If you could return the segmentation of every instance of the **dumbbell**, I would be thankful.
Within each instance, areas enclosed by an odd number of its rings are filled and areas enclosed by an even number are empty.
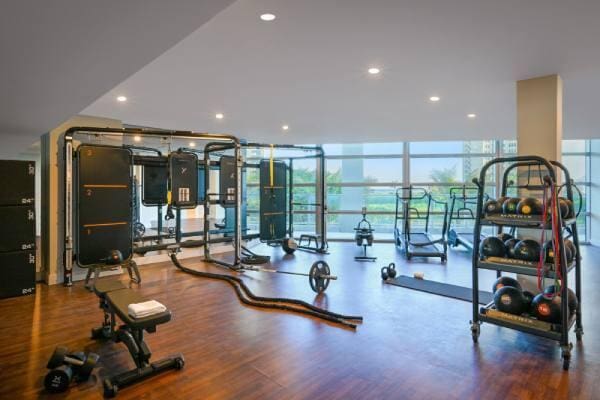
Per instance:
[[[390,263],[387,267],[383,267],[381,270],[381,278],[384,280],[390,279],[394,279],[397,275],[397,272],[395,268],[395,264],[394,263]]]
[[[99,359],[98,355],[94,353],[90,353],[78,352],[70,354],[68,348],[63,346],[58,346],[54,351],[47,364],[47,368],[50,369],[44,380],[44,385],[49,392],[62,392],[68,389],[71,381],[75,377],[77,382],[83,382],[88,380]]]

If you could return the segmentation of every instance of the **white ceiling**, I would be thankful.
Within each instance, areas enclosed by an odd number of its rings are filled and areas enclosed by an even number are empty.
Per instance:
[[[596,99],[600,90],[600,1],[596,0],[370,0],[243,0],[235,3],[181,42],[85,109],[84,113],[119,118],[129,123],[158,127],[230,132],[246,138],[268,142],[353,142],[413,139],[506,138],[515,137],[515,80],[558,73],[564,78],[565,138],[600,136],[600,115]],[[365,71],[371,64],[382,68],[381,76],[373,80]],[[257,18],[264,11],[274,12],[278,18],[269,24]],[[126,104],[117,104],[113,99],[122,92],[132,100]],[[430,104],[427,99],[434,94],[441,96],[439,104]],[[225,112],[225,119],[217,122],[213,115],[219,111]],[[290,124],[290,132],[283,134],[280,128],[283,123]],[[466,113],[478,114],[477,120],[467,120]]]
[[[0,156],[4,157],[13,155],[25,148],[43,134],[79,112],[105,93],[184,38],[234,1],[232,0],[45,0],[3,0],[0,15]]]

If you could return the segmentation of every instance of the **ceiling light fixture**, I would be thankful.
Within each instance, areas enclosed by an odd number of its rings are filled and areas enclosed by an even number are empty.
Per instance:
[[[136,142],[140,142],[141,140],[141,136],[137,135],[135,136],[134,136],[133,140]]]
[[[274,14],[270,13],[265,13],[261,15],[260,14],[260,19],[263,21],[269,22],[275,20],[276,18],[276,16]]]
[[[469,113],[471,114],[467,114],[467,117],[470,119],[475,119],[477,115],[473,113]]]
[[[190,142],[189,145],[191,147],[195,147],[195,142]]]
[[[376,75],[380,73],[380,69],[376,67],[371,67],[368,69],[368,73],[372,75]]]
[[[432,96],[428,99],[432,102],[436,102],[440,101],[440,97],[438,96]]]
[[[282,128],[282,130],[286,131],[289,130],[289,126],[287,125],[283,125]]]
[[[123,102],[127,101],[127,97],[122,95],[118,96],[116,99],[118,100],[116,101]]]
[[[215,118],[218,119],[222,119],[224,118],[224,114],[222,113],[217,113],[216,115],[215,113]]]

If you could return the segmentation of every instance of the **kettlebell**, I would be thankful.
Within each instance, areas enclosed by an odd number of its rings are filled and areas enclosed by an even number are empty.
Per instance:
[[[397,276],[397,272],[395,268],[395,263],[391,263],[386,267],[381,268],[381,278],[384,280],[393,279]]]

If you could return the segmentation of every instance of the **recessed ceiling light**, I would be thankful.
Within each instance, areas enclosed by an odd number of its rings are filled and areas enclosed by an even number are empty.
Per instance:
[[[282,125],[282,130],[286,131],[289,130],[289,126],[287,125]]]
[[[467,117],[470,119],[475,119],[477,115],[473,113],[469,113],[471,114],[467,114]]]
[[[276,19],[276,17],[274,14],[270,13],[265,13],[261,15],[260,14],[260,19],[264,21],[268,22],[272,21]]]
[[[438,96],[432,96],[428,99],[432,102],[436,102],[440,101],[440,97]]]
[[[222,113],[217,113],[216,115],[215,113],[215,118],[218,119],[222,119],[224,118],[224,114]]]
[[[190,142],[189,145],[191,147],[195,147],[195,142]]]
[[[116,101],[123,102],[127,101],[127,97],[122,95],[118,96],[116,99],[118,100]]]
[[[368,73],[372,75],[376,75],[380,73],[380,69],[376,67],[372,67],[368,69]]]
[[[141,136],[137,135],[135,136],[133,137],[135,138],[133,138],[135,142],[140,142],[141,140]]]

